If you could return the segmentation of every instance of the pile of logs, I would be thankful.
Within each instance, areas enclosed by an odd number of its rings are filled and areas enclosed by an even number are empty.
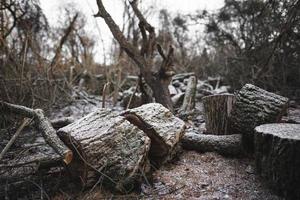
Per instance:
[[[250,84],[246,84],[243,88],[234,95],[228,94],[214,95],[208,96],[203,98],[206,126],[206,134],[201,134],[193,132],[187,132],[183,138],[183,147],[187,149],[193,149],[201,152],[214,151],[224,155],[235,156],[245,152],[250,153],[255,152],[256,170],[258,174],[262,176],[277,193],[287,199],[300,199],[300,174],[299,170],[300,164],[300,124],[280,123],[283,115],[287,113],[288,103],[288,99]]]
[[[68,125],[61,128],[56,132],[49,121],[40,110],[35,110],[20,106],[1,102],[0,107],[1,111],[9,113],[14,113],[28,117],[32,117],[47,143],[51,146],[54,151],[49,153],[48,157],[44,155],[39,159],[35,159],[34,163],[43,163],[55,160],[52,165],[58,164],[63,162],[72,176],[81,181],[81,185],[85,187],[89,187],[100,184],[117,191],[127,193],[143,180],[150,176],[152,170],[157,168],[174,157],[177,153],[179,142],[184,134],[185,124],[182,120],[176,117],[167,109],[160,104],[155,103],[147,104],[137,108],[124,111],[116,111],[109,109],[99,109],[78,120]],[[22,162],[11,163],[9,167],[14,168],[31,164],[22,160]],[[15,173],[6,178],[7,183],[15,184],[12,180]],[[2,172],[7,165],[0,165],[0,171]],[[54,124],[59,125],[56,121]]]
[[[34,159],[30,157],[35,162],[53,166],[59,162],[64,164],[72,176],[80,180],[83,187],[90,187],[98,184],[102,184],[114,190],[125,193],[131,190],[144,179],[148,178],[154,168],[158,168],[176,156],[181,142],[183,148],[203,152],[214,151],[226,156],[238,156],[254,152],[257,172],[269,182],[272,187],[280,194],[289,199],[300,199],[300,174],[298,169],[300,166],[300,124],[279,123],[283,115],[287,112],[288,104],[288,99],[247,83],[242,89],[235,94],[216,94],[207,96],[203,98],[206,132],[185,131],[185,122],[160,104],[152,103],[123,111],[102,108],[95,111],[78,120],[68,119],[61,121],[50,121],[46,118],[41,110],[36,110],[3,102],[0,102],[0,111],[7,113],[14,113],[32,119],[48,145],[52,147],[55,156],[48,157],[44,155]],[[180,113],[188,113],[193,109],[196,93],[200,87],[195,76],[191,74],[182,74],[174,77],[170,89],[172,98],[181,99]],[[13,142],[19,136],[21,129],[29,123],[27,118],[15,135],[0,154],[0,160],[2,160]],[[1,164],[0,169],[9,166],[14,168],[29,163],[22,159],[22,163],[14,162],[10,164]],[[211,88],[220,88],[220,79],[213,79],[215,85]],[[57,132],[53,127],[62,127]]]
[[[195,80],[191,81],[192,77],[196,78],[195,73],[183,73],[174,75],[172,78],[171,84],[169,85],[169,89],[173,104],[175,108],[179,108],[183,107],[183,110],[190,110],[186,108],[187,104],[184,104],[185,93],[189,93],[187,96],[201,100],[202,97],[209,95],[220,94],[227,93],[230,88],[231,87],[222,85],[222,77],[210,77],[206,80]],[[135,86],[134,86],[120,93],[120,98],[122,102],[123,107],[126,107],[128,104],[131,96],[134,96],[131,99],[131,103],[130,108],[137,107],[142,105],[141,97],[141,93],[137,91]],[[194,92],[194,97],[189,94]],[[136,81],[138,78],[136,76]],[[193,104],[190,105],[193,107]]]

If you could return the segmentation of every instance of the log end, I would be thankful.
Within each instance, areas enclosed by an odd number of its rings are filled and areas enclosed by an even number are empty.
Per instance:
[[[73,159],[73,152],[70,150],[69,149],[66,153],[65,151],[64,158],[63,160],[66,165],[70,164]]]

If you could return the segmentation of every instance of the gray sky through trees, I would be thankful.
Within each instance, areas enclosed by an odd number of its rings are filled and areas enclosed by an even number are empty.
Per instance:
[[[108,28],[104,22],[102,18],[95,18],[91,16],[97,12],[96,0],[50,0],[40,0],[41,6],[43,10],[46,15],[51,26],[56,26],[59,20],[64,21],[62,13],[64,8],[72,6],[76,9],[86,15],[87,21],[86,29],[89,34],[93,35],[97,43],[95,51],[99,56],[95,56],[98,58],[97,61],[103,61],[103,51],[101,39],[101,36],[104,42],[105,49],[105,53],[108,53],[110,49],[112,36]],[[150,23],[157,27],[158,25],[158,18],[157,14],[158,10],[163,9],[167,9],[172,15],[178,12],[182,14],[193,13],[198,10],[202,10],[205,9],[210,10],[214,10],[218,9],[223,6],[225,0],[143,0],[140,5],[143,11],[150,5],[154,5],[156,12],[153,17],[149,18]],[[122,24],[122,19],[123,9],[122,0],[103,0],[105,6],[108,11],[112,16],[116,22],[120,25]]]

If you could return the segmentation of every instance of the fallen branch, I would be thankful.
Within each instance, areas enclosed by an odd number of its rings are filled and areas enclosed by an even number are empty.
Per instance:
[[[193,150],[201,152],[216,152],[222,155],[229,156],[235,156],[243,154],[241,139],[241,135],[240,134],[228,135],[211,135],[199,134],[191,132],[186,132],[182,139],[182,147],[185,149],[189,150]]]
[[[23,106],[12,104],[6,102],[0,101],[0,110],[5,113],[12,113],[30,118],[33,118],[38,128],[41,132],[45,140],[55,151],[57,153],[61,156],[65,164],[69,164],[72,160],[73,158],[73,154],[71,150],[62,142],[58,136],[57,137],[56,131],[51,124],[51,123],[47,117],[45,117],[43,110],[39,109],[33,109]]]

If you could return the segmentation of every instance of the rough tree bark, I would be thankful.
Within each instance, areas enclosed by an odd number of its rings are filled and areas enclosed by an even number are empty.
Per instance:
[[[114,21],[110,15],[106,10],[103,4],[102,0],[97,0],[97,4],[99,10],[95,17],[102,17],[108,26],[112,33],[114,37],[119,43],[121,47],[127,54],[136,64],[140,68],[141,74],[144,78],[146,82],[150,87],[153,91],[153,95],[156,101],[156,102],[160,103],[173,112],[173,107],[168,88],[171,78],[174,73],[171,69],[173,62],[173,49],[171,46],[166,56],[160,45],[156,43],[156,37],[154,28],[149,24],[140,11],[137,7],[137,0],[130,1],[131,6],[135,14],[138,18],[140,22],[139,25],[143,40],[142,46],[140,50],[127,41],[125,37],[118,26]],[[158,71],[154,72],[152,70],[154,62],[154,51],[157,50],[162,57],[163,61]]]
[[[102,179],[105,185],[122,192],[126,192],[132,188],[136,182],[140,180],[150,169],[147,155],[150,147],[150,139],[140,130],[129,122],[117,112],[112,111],[108,109],[100,109],[92,113],[59,130],[58,133],[61,138],[74,152],[76,156],[74,160],[70,165],[70,170],[75,176],[80,177],[84,186],[92,186]]]
[[[185,124],[183,121],[176,117],[167,109],[160,104],[154,103],[149,103],[151,104],[146,104],[140,107],[128,110],[122,113],[125,118],[140,129],[144,131],[151,140],[151,148],[149,153],[149,157],[152,163],[153,164],[158,167],[167,161],[173,158],[176,153],[177,148],[178,144],[182,137],[184,133],[185,128]]]
[[[79,176],[85,186],[90,186],[97,183],[101,179],[105,185],[122,192],[126,192],[148,173],[150,169],[150,161],[156,168],[169,160],[176,154],[178,143],[184,133],[185,123],[181,120],[173,115],[173,113],[160,104],[156,103],[150,103],[137,108],[126,110],[121,113],[107,109],[100,109],[71,124],[60,129],[58,133],[61,139],[72,149],[75,154],[74,160],[69,166],[71,171],[75,176]]]
[[[231,134],[229,128],[229,120],[230,114],[232,110],[235,99],[234,95],[230,94],[220,94],[218,95],[213,95],[207,96],[202,98],[204,107],[204,114],[205,118],[206,132],[210,134],[220,135],[224,135]]]
[[[270,92],[268,92],[260,88],[250,84],[246,84],[236,95],[236,102],[231,113],[230,122],[230,128],[233,133],[239,133],[243,134],[243,143],[245,150],[249,152],[253,152],[253,139],[254,129],[256,126],[268,123],[272,123],[279,122],[281,118],[285,113],[287,109],[288,105],[288,98],[286,98]]]
[[[300,199],[300,152],[300,124],[283,124],[268,124],[259,126],[255,128],[255,153],[256,167],[257,171],[262,177],[266,179],[272,188],[279,194],[283,196],[287,199]]]
[[[193,150],[201,152],[216,152],[222,155],[227,156],[238,156],[243,154],[241,139],[242,138],[240,134],[230,135],[211,135],[199,134],[191,132],[186,132],[188,133],[185,133],[182,139],[182,147],[185,149],[189,150]]]

